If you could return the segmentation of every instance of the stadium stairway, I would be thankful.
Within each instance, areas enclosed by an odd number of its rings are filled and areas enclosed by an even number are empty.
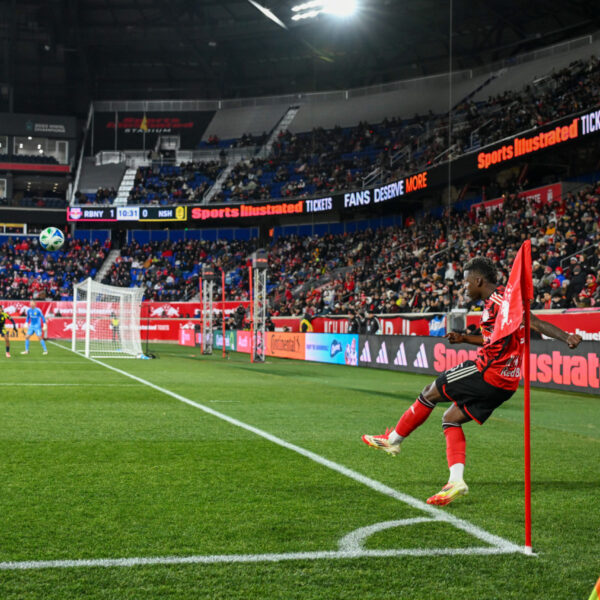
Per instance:
[[[128,168],[125,172],[119,186],[117,196],[114,202],[114,205],[119,206],[123,206],[127,205],[129,195],[131,191],[134,186],[137,169],[133,168]]]
[[[281,132],[286,130],[294,119],[300,109],[300,106],[291,106],[273,129],[265,144],[261,147],[257,154],[257,158],[267,158],[271,153],[273,146]],[[204,204],[208,204],[217,193],[222,190],[222,185],[228,178],[234,167],[245,159],[228,160],[227,166],[221,172],[213,185],[205,195],[202,202]]]
[[[120,250],[116,249],[112,249],[108,254],[100,269],[99,269],[94,278],[95,281],[101,282],[107,274],[120,255]]]
[[[259,159],[264,159],[270,156],[273,146],[277,140],[281,132],[286,131],[296,116],[300,109],[300,106],[291,106],[286,112],[271,133],[267,141],[259,151],[257,155]]]
[[[222,188],[223,183],[226,181],[235,165],[242,161],[238,160],[228,160],[226,167],[221,171],[217,178],[212,186],[204,196],[202,201],[203,205],[209,203],[212,199]]]

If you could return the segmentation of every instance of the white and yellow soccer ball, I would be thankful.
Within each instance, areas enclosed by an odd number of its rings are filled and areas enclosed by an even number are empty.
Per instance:
[[[51,252],[58,250],[63,246],[65,239],[63,232],[59,229],[54,227],[48,227],[41,232],[39,236],[40,244],[44,250]]]

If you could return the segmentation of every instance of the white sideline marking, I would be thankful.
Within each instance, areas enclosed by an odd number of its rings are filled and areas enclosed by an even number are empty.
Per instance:
[[[25,382],[0,382],[0,386],[39,386],[43,387],[54,386],[58,386],[62,387],[67,386],[83,387],[81,386],[105,387],[109,386],[116,387],[138,387],[137,384],[115,383],[56,383],[58,382],[50,383],[41,383],[37,382],[33,383]]]
[[[22,359],[27,362],[23,363],[21,362],[19,366],[24,366],[25,364],[36,363],[49,363],[49,358],[43,359],[31,359],[27,357]],[[80,364],[80,361],[70,360],[51,360],[50,366],[57,364]],[[69,350],[66,347],[56,343],[48,340],[48,343],[55,345],[65,350]],[[6,359],[7,361],[11,361],[13,359]],[[14,358],[17,356],[15,355],[12,357]]]
[[[466,548],[397,549],[391,550],[329,551],[322,551],[287,553],[232,555],[204,555],[182,556],[143,557],[112,559],[53,560],[43,561],[0,562],[0,571],[25,570],[59,568],[98,567],[128,567],[150,565],[237,563],[277,562],[297,560],[346,559],[411,556],[415,557],[424,556],[463,555],[493,555],[514,553],[512,550],[496,547],[472,547]]]

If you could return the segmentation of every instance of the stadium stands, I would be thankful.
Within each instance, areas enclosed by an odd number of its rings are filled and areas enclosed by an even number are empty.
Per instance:
[[[376,124],[362,123],[352,127],[316,128],[309,132],[293,132],[288,130],[281,133],[268,159],[251,158],[237,164],[212,198],[212,202],[245,202],[279,198],[307,197],[360,187],[365,177],[371,175],[383,183],[440,163],[508,136],[597,105],[600,94],[600,62],[593,56],[586,60],[576,60],[567,67],[540,77],[518,91],[505,91],[484,101],[464,100],[455,109],[453,116],[452,147],[448,149],[447,114],[416,115],[411,118],[391,118]],[[212,186],[220,171],[220,162],[172,167],[144,167],[139,169],[135,187],[130,196],[129,203],[162,204],[200,202],[205,192]],[[267,136],[245,135],[236,140],[223,141],[212,135],[203,143],[203,147],[221,148],[259,145]]]
[[[429,214],[419,221],[409,217],[404,228],[391,228],[345,234],[308,237],[286,236],[275,239],[269,248],[270,262],[269,292],[274,315],[301,315],[307,307],[314,314],[346,314],[350,310],[359,309],[382,313],[446,311],[467,304],[461,293],[462,264],[474,255],[488,256],[498,263],[504,282],[519,244],[526,236],[532,238],[536,295],[535,308],[559,308],[600,305],[600,290],[596,285],[600,272],[600,185],[569,193],[549,204],[532,205],[514,193],[506,197],[504,210],[455,213],[441,220]],[[148,289],[146,297],[158,300],[186,300],[196,295],[201,265],[207,261],[225,269],[227,276],[227,297],[232,300],[244,298],[247,292],[246,269],[251,252],[256,249],[256,239],[246,242],[202,241],[134,243],[122,249],[119,261],[104,281],[116,285],[143,285]]]
[[[78,240],[67,240],[64,247],[59,251],[51,253],[42,250],[37,243],[37,238],[13,238],[4,242],[0,247],[0,298],[10,300],[44,299],[51,300],[72,299],[72,284],[94,276],[103,263],[109,244],[100,245],[98,242],[91,244]]]
[[[130,193],[128,201],[129,204],[154,204],[158,205],[173,204],[199,203],[207,190],[212,186],[222,167],[220,161],[212,161],[208,162],[184,163],[179,166],[171,166],[167,165],[152,167],[141,167],[137,173],[134,187]]]
[[[112,204],[117,195],[117,190],[114,188],[105,188],[99,187],[95,193],[83,193],[79,191],[75,193],[75,196],[73,204],[78,205],[103,204]]]

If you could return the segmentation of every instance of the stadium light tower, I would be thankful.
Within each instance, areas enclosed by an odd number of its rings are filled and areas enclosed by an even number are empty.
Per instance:
[[[356,13],[358,6],[357,0],[311,0],[294,6],[291,9],[293,13],[292,20],[295,21],[306,19],[314,18],[324,13],[333,15],[339,17],[349,17]]]

